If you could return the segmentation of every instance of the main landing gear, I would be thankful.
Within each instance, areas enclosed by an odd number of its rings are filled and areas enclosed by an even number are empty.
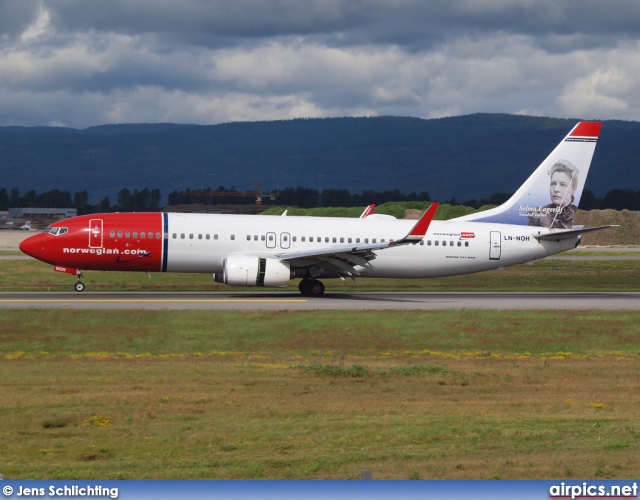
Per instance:
[[[305,278],[299,284],[299,289],[300,293],[304,296],[313,297],[319,297],[323,295],[325,290],[324,284],[320,281],[315,279],[311,279]]]

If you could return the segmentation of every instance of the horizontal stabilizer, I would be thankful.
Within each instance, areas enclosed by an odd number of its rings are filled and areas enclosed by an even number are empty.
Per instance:
[[[553,240],[557,241],[570,238],[579,235],[600,230],[619,227],[618,225],[608,225],[602,226],[588,228],[554,231],[547,233],[543,234],[533,235],[535,239],[542,240]]]

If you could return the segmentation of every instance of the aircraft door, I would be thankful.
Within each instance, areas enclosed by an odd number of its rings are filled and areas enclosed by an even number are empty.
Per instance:
[[[270,232],[266,234],[266,244],[267,248],[275,248],[276,246],[276,234],[272,232]]]
[[[103,219],[90,219],[89,224],[89,248],[102,248],[103,244]]]
[[[281,233],[280,236],[280,246],[282,249],[286,249],[290,248],[290,240],[291,238],[289,233]]]
[[[497,231],[490,231],[490,249],[489,260],[500,260],[501,254],[501,233]]]

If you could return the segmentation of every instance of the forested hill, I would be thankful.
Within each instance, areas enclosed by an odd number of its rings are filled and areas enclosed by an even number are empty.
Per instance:
[[[578,121],[496,114],[477,114],[465,116],[430,120],[396,117],[305,119],[265,122],[231,123],[212,126],[165,124],[108,125],[81,130],[49,127],[0,127],[0,188],[43,191],[58,189],[74,192],[88,190],[93,201],[107,195],[114,199],[121,188],[158,188],[164,196],[173,190],[227,187],[243,191],[254,190],[259,179],[264,191],[300,186],[317,189],[338,188],[351,191],[399,189],[404,192],[427,192],[436,200],[481,198],[497,192],[513,192]],[[601,196],[614,187],[640,189],[640,122],[605,121],[586,187]]]

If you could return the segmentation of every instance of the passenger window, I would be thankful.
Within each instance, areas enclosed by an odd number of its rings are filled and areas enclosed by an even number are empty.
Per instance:
[[[235,235],[232,234],[230,238],[231,240],[235,240]]]
[[[420,243],[421,246],[424,246],[424,240],[421,240]]]
[[[369,243],[369,239],[367,238],[366,237],[364,241],[366,245],[367,244]]]
[[[435,242],[435,246],[439,246],[439,242],[437,239]]]
[[[292,239],[293,242],[296,242],[297,241],[297,237],[295,236],[293,236]]]
[[[140,236],[141,238],[145,238],[146,237],[146,233],[142,232],[141,231]]]
[[[360,243],[360,238],[356,238],[356,243]]]
[[[190,233],[189,235],[189,239],[193,239],[193,233]]]
[[[431,246],[432,243],[431,240],[428,240],[427,242],[427,246]]]
[[[333,237],[332,240],[333,243],[336,243],[337,241],[336,237]]]
[[[348,238],[348,240],[347,240],[349,244],[352,243],[352,238]]]
[[[372,240],[373,245],[374,244],[377,243],[377,239],[375,238],[373,239]]]
[[[467,242],[469,241],[465,242],[465,247],[469,247],[469,242]]]
[[[454,246],[454,242],[452,241],[450,241],[450,246]]]
[[[214,234],[214,240],[218,240],[218,234]]]
[[[202,240],[202,234],[199,233],[198,235],[198,239],[201,240]]]
[[[115,232],[113,231],[110,232],[110,237],[113,238],[115,237]]]
[[[459,240],[457,243],[458,248],[459,247],[461,247],[461,243]]]
[[[325,243],[329,243],[329,237],[325,237]]]
[[[137,232],[133,232],[133,238],[137,239],[138,238],[138,234]]]
[[[314,237],[310,237],[309,240],[311,242],[315,241],[314,240]]]
[[[185,233],[181,233],[181,239],[185,239]]]
[[[261,235],[261,241],[265,241],[265,236],[263,235]]]
[[[177,238],[177,234],[175,233],[172,234],[173,239],[176,239]]]
[[[153,238],[153,233],[151,232],[148,233],[148,238],[151,238],[149,239]],[[157,232],[156,234],[158,234]]]
[[[206,234],[206,240],[210,240],[210,234]]]
[[[123,233],[121,232],[123,231],[118,231],[118,238],[122,238]]]
[[[306,237],[302,236],[304,237],[301,237],[301,242],[305,242],[306,241]]]
[[[125,236],[126,238],[130,238],[130,232],[125,232]]]
[[[247,235],[246,238],[247,241],[251,241],[251,236],[249,235]]]

